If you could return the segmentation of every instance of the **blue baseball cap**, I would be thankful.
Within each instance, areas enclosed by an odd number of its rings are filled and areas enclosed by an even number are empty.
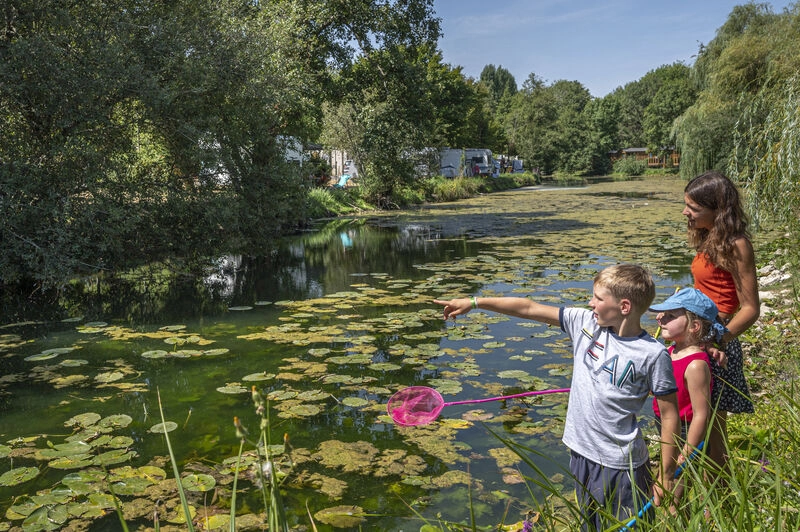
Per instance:
[[[717,320],[718,312],[717,307],[713,301],[699,290],[694,288],[689,287],[680,290],[671,296],[662,303],[651,306],[649,310],[658,312],[677,309],[685,309],[713,323]]]

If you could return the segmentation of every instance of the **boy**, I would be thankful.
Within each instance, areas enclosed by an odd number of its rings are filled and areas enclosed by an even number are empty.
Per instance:
[[[651,392],[655,395],[661,414],[661,466],[655,490],[655,504],[660,505],[663,489],[671,490],[677,455],[674,437],[680,431],[676,394],[677,389],[670,357],[663,345],[641,328],[640,319],[655,298],[655,287],[651,275],[639,265],[621,264],[604,269],[595,276],[590,309],[562,308],[545,305],[520,297],[468,298],[434,302],[444,306],[444,319],[467,313],[478,308],[559,326],[572,340],[574,352],[572,380],[563,440],[571,452],[570,469],[575,479],[577,500],[582,510],[582,530],[603,530],[609,527],[607,508],[619,520],[626,520],[645,504],[652,483],[647,446],[637,423],[637,415]]]

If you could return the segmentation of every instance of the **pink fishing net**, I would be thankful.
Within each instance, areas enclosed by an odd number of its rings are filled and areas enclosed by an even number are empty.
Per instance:
[[[445,404],[443,398],[439,392],[432,388],[421,386],[411,386],[397,392],[390,398],[387,404],[387,411],[396,424],[404,426],[414,426],[429,423],[436,419]]]
[[[391,396],[387,404],[387,411],[395,423],[402,426],[415,426],[429,423],[435,420],[445,406],[479,403],[517,398],[529,396],[569,392],[567,388],[522,392],[517,394],[479,399],[445,402],[441,394],[433,388],[421,386],[411,386],[397,392]]]

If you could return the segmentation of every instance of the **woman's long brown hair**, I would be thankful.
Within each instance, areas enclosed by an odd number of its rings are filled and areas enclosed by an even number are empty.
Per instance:
[[[701,206],[712,210],[716,214],[712,229],[688,228],[688,241],[697,252],[706,254],[711,263],[730,272],[734,266],[735,240],[742,237],[750,239],[748,228],[749,220],[742,207],[738,190],[734,183],[727,177],[718,171],[708,171],[693,178],[686,186],[684,192],[694,202]]]

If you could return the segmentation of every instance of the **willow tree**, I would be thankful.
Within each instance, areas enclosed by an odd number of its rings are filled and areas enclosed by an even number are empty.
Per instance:
[[[697,100],[675,124],[674,131],[678,147],[681,152],[681,174],[685,179],[712,168],[726,172],[733,148],[734,128],[742,109],[747,107],[769,78],[771,66],[770,57],[776,39],[782,38],[775,33],[782,17],[773,13],[768,4],[748,4],[734,7],[725,23],[718,29],[714,38],[707,46],[702,46],[692,72],[693,80],[699,92]]]
[[[729,18],[708,46],[702,49],[694,68],[696,78],[702,90],[698,100],[678,121],[675,129],[682,152],[681,173],[688,178],[710,168],[716,168],[727,173],[742,186],[749,212],[756,223],[776,222],[797,230],[800,226],[800,185],[797,178],[800,173],[800,82],[796,73],[800,70],[800,9],[798,5],[777,16],[764,4],[749,4],[734,8]]]

